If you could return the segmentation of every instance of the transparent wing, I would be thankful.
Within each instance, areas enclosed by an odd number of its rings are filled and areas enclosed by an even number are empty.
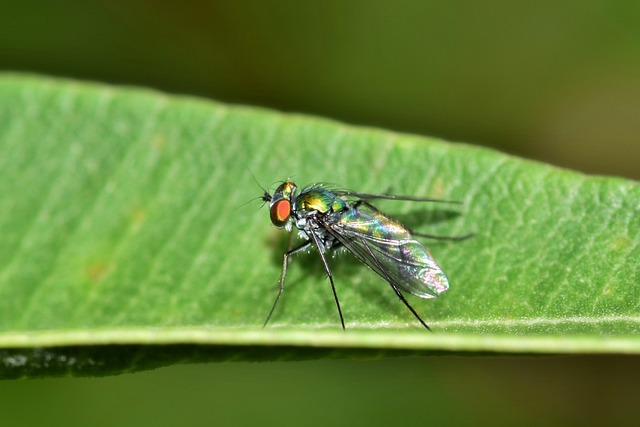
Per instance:
[[[377,194],[363,193],[346,190],[332,190],[335,194],[341,197],[364,200],[386,199],[391,200],[401,200],[406,201],[427,202],[444,203],[453,204],[463,204],[459,201],[430,198],[423,198],[411,196],[407,196],[388,194]]]
[[[332,223],[322,224],[323,227],[360,260],[386,280],[400,289],[422,298],[435,298],[448,289],[448,280],[427,249],[419,242],[412,237],[408,230],[396,221],[387,217],[366,203],[355,206],[343,214],[340,219]]]

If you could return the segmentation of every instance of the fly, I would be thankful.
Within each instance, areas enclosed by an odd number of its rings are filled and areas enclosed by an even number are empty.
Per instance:
[[[269,204],[270,219],[273,225],[291,232],[295,225],[305,242],[297,247],[289,250],[284,254],[278,294],[263,326],[269,322],[283,292],[287,268],[291,256],[314,247],[320,255],[330,282],[343,330],[345,324],[331,271],[325,253],[343,247],[388,282],[397,296],[426,329],[430,328],[405,298],[402,291],[423,298],[435,298],[449,289],[448,279],[428,251],[413,235],[425,237],[455,240],[464,239],[471,236],[451,237],[440,237],[414,233],[373,206],[370,200],[383,199],[426,202],[460,203],[451,201],[384,194],[371,194],[332,189],[322,184],[310,185],[299,191],[294,182],[285,181],[270,195],[266,190],[261,199]]]

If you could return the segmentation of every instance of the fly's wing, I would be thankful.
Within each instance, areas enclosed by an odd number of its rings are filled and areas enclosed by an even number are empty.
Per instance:
[[[361,261],[390,283],[402,290],[422,298],[435,298],[448,289],[448,280],[427,249],[410,235],[409,231],[397,222],[385,216],[380,212],[369,207],[365,203],[347,210],[337,221],[321,225]]]
[[[399,200],[407,201],[426,202],[444,203],[453,204],[462,204],[458,201],[430,198],[425,198],[410,196],[387,194],[377,194],[361,193],[348,190],[332,190],[336,195],[354,200],[374,200],[378,199]]]

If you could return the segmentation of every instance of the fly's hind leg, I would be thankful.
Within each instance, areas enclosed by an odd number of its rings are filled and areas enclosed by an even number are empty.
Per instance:
[[[420,323],[429,331],[431,331],[430,327],[424,321],[411,305],[409,303],[402,294],[395,284],[389,282],[394,291],[399,298],[411,312]]]

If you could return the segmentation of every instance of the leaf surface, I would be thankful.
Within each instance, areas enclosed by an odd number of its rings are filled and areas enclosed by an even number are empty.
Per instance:
[[[130,88],[119,88],[5,73],[0,78],[0,349],[0,372],[3,377],[83,372],[78,366],[91,366],[91,374],[118,372],[178,361],[234,359],[265,359],[446,351],[540,353],[606,352],[639,353],[640,188],[636,182],[612,177],[594,177],[476,147],[375,129],[354,127],[322,119],[236,106]],[[273,228],[252,173],[262,186],[273,189],[278,182],[291,177],[300,185],[324,181],[357,191],[461,200],[462,206],[383,200],[375,206],[419,232],[446,236],[475,233],[475,237],[461,242],[426,241],[450,281],[451,289],[438,299],[407,298],[435,332],[426,333],[385,282],[347,253],[329,258],[347,325],[343,334],[323,267],[316,253],[297,255],[290,264],[285,292],[268,328],[261,327],[275,297],[287,239],[286,232]]]

